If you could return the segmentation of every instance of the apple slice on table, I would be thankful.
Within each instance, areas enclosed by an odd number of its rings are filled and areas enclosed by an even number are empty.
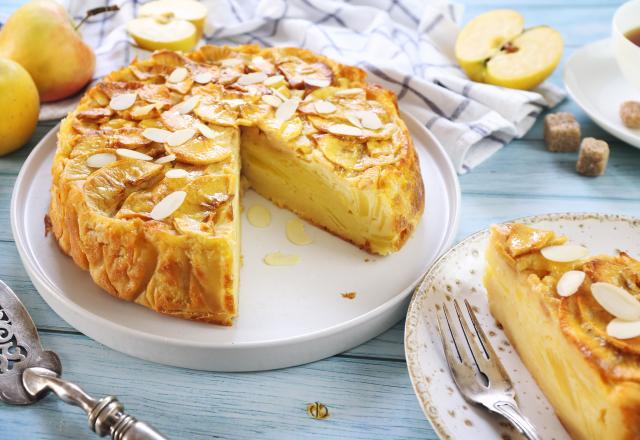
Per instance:
[[[563,50],[563,40],[558,32],[548,26],[538,26],[524,30],[524,18],[516,11],[505,9],[491,11],[480,15],[468,23],[459,34],[455,46],[455,55],[462,68],[472,80],[507,87],[527,90],[536,87],[553,72],[560,60]]]
[[[197,29],[191,22],[183,20],[175,20],[166,16],[157,16],[155,17],[143,17],[132,20],[128,23],[127,30],[139,46],[145,49],[150,50],[168,49],[172,50],[191,51],[198,41]]]
[[[169,16],[178,20],[185,20],[191,22],[197,29],[198,39],[202,35],[207,14],[207,9],[205,5],[195,0],[157,0],[146,3],[140,6],[138,13],[138,17],[148,17]]]

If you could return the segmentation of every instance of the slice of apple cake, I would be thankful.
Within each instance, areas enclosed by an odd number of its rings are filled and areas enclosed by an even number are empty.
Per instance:
[[[574,439],[597,439],[626,440],[640,438],[640,262],[621,252],[617,255],[588,256],[586,248],[566,243],[566,238],[557,236],[551,231],[538,230],[519,223],[492,228],[486,256],[487,266],[484,281],[492,314],[503,327],[508,338],[550,402],[562,423]]]

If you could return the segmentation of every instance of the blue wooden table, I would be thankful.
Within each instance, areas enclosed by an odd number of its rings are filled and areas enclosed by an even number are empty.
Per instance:
[[[44,345],[58,352],[64,364],[66,377],[81,384],[93,395],[117,394],[131,413],[153,424],[172,439],[232,438],[237,439],[330,438],[342,439],[397,438],[434,439],[436,435],[424,417],[411,388],[403,353],[403,321],[376,338],[352,350],[325,360],[299,367],[261,373],[221,374],[173,368],[142,361],[108,349],[80,334],[59,318],[42,300],[28,278],[20,262],[9,227],[9,202],[14,181],[23,162],[35,144],[54,126],[53,122],[40,124],[30,143],[18,151],[0,160],[0,278],[13,287],[27,306],[40,330]],[[543,145],[541,121],[522,139],[513,142],[472,172],[461,177],[463,199],[461,220],[457,240],[492,223],[530,214],[563,211],[593,211],[640,215],[640,151],[612,138],[594,125],[574,103],[566,100],[558,110],[576,113],[585,135],[606,139],[612,149],[607,175],[593,179],[575,174],[575,153],[548,153]],[[466,19],[486,10],[503,7],[516,8],[524,14],[528,25],[549,24],[562,33],[566,43],[565,58],[582,45],[609,36],[612,13],[620,2],[611,0],[511,0],[467,0]],[[66,405],[51,397],[29,407],[10,407],[0,403],[0,439],[78,439],[93,438],[80,411]],[[316,400],[328,405],[330,418],[316,421],[307,414],[306,404]],[[550,80],[561,85],[562,64]],[[3,2],[0,8],[9,8],[15,1]]]

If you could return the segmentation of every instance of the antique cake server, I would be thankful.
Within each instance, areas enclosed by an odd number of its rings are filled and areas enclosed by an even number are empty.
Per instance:
[[[110,435],[113,440],[166,440],[166,438],[149,425],[125,413],[123,405],[113,396],[107,396],[97,400],[87,394],[78,386],[61,378],[62,367],[58,356],[53,351],[43,350],[35,324],[22,303],[15,294],[4,282],[0,281],[0,400],[12,405],[26,405],[36,402],[51,391],[66,403],[80,407],[87,413],[89,428],[100,436]]]

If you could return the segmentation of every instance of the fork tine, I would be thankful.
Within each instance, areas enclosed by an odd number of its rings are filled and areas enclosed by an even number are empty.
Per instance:
[[[468,313],[472,321],[473,325],[480,340],[489,359],[489,364],[497,368],[490,368],[485,373],[489,377],[490,381],[494,382],[498,379],[502,379],[506,385],[512,386],[511,380],[498,356],[497,355],[494,350],[479,322],[476,315],[467,299],[464,300],[464,302]],[[499,378],[495,376],[496,369],[499,374]]]
[[[455,365],[459,363],[459,359],[456,355],[455,357],[450,344],[445,335],[444,326],[442,322],[442,312],[439,310],[436,311],[438,333],[439,333],[442,345],[447,363],[452,371]],[[444,307],[444,305],[441,306]]]
[[[462,363],[469,367],[475,364],[473,362],[470,358],[458,333],[458,332],[453,325],[446,305],[442,303],[441,307],[444,313],[446,323],[446,327],[452,339],[457,354],[456,359],[457,363]],[[438,315],[438,324],[443,344],[445,347],[445,352],[448,350],[452,356],[451,345],[445,338],[444,333],[445,328],[442,324],[441,317]]]
[[[488,363],[485,350],[476,341],[473,333],[462,313],[458,301],[454,299],[454,306],[458,319],[459,320],[467,343],[472,353],[475,362],[479,370],[484,374],[486,374],[486,370],[491,367]]]
[[[479,338],[483,348],[488,358],[494,361],[500,362],[492,346],[482,328],[472,307],[467,299],[465,299],[464,302],[468,313],[471,319],[472,323]]]

